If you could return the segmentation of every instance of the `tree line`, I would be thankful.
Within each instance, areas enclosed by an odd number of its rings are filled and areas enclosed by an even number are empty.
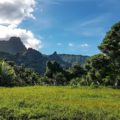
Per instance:
[[[23,64],[23,66],[18,66],[13,62],[8,61],[0,60],[0,86],[17,86],[36,85],[72,85],[91,86],[89,85],[98,86],[112,86],[116,88],[120,87],[120,22],[118,22],[118,23],[112,26],[110,30],[106,35],[104,39],[98,48],[101,50],[101,53],[93,56],[89,58],[86,62],[84,66],[82,66],[78,64],[76,64],[71,67],[67,69],[62,68],[56,61],[48,61],[46,64],[46,70],[44,74],[44,76],[42,76],[33,70],[31,69],[25,68]]]

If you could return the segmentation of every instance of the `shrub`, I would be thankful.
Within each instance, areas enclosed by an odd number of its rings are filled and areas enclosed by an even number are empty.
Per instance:
[[[77,77],[77,78],[72,79],[69,84],[73,86],[84,86],[88,85],[87,81],[83,78],[81,78]]]

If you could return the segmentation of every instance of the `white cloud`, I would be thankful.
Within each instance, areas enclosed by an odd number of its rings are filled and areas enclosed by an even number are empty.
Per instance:
[[[86,42],[85,44],[81,44],[80,47],[84,48],[88,48],[89,46]]]
[[[73,47],[75,45],[72,43],[68,43],[69,48],[70,47]]]
[[[35,2],[35,0],[1,0],[0,3],[0,24],[9,25],[14,24],[18,25],[19,24],[27,17],[29,17],[34,18],[33,14],[32,14],[34,10]]]
[[[35,6],[35,2],[36,4],[35,0],[1,0],[0,3],[0,40],[8,40],[10,37],[15,36],[20,37],[23,42],[27,48],[30,47],[35,48],[33,49],[38,49],[42,47],[42,43],[41,40],[37,39],[33,33],[29,30],[19,28],[18,26],[19,26],[21,22],[27,18],[30,18],[35,19],[35,17],[33,15],[34,8]]]
[[[36,39],[34,35],[31,31],[23,29],[17,28],[12,28],[0,25],[0,40],[8,40],[11,36],[15,36],[20,37],[22,41],[28,49],[30,47],[37,49],[41,48],[42,46],[42,44],[40,40]]]
[[[81,44],[77,43],[68,43],[68,47],[69,45],[70,49],[75,50],[88,50],[90,47],[90,45],[86,43]]]

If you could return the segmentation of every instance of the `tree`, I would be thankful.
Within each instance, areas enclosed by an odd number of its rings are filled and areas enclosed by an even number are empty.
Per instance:
[[[40,75],[36,72],[34,70],[27,68],[23,67],[25,66],[20,66],[14,65],[14,69],[17,76],[18,86],[20,86],[33,85],[40,84]]]
[[[71,79],[72,78],[82,77],[85,73],[85,71],[83,67],[80,66],[82,65],[76,64],[72,66],[69,71],[70,71],[71,75]]]
[[[8,87],[19,86],[34,85],[42,83],[41,82],[41,78],[40,74],[29,68],[25,68],[25,67],[21,65],[21,66],[16,65],[14,62],[10,61],[8,61],[0,60],[0,86],[4,86]]]
[[[15,85],[15,81],[16,75],[14,70],[13,67],[12,67],[7,63],[4,61],[0,61],[0,86],[14,86]]]
[[[114,75],[114,84],[117,88],[120,84],[120,22],[116,23],[118,24],[113,25],[111,29],[106,35],[103,41],[99,47],[100,50],[110,58],[112,68],[112,72]]]
[[[67,81],[66,78],[63,73],[59,72],[55,74],[54,75],[53,77],[54,81],[54,85],[65,85]]]
[[[48,61],[46,65],[46,69],[45,76],[47,76],[48,78],[52,78],[54,77],[52,76],[58,72],[63,72],[63,68],[55,61]]]
[[[49,80],[50,78],[51,82],[50,84],[59,85],[64,85],[68,83],[70,78],[70,76],[69,72],[64,70],[60,65],[61,64],[59,64],[55,61],[48,61],[46,65],[46,69],[45,76],[48,77]]]
[[[112,85],[112,77],[111,70],[110,61],[108,57],[106,55],[102,54],[99,54],[95,55],[89,58],[86,63],[85,66],[86,72],[87,70],[86,78],[89,84],[94,83],[98,85]],[[109,75],[109,79],[107,79],[108,77]]]

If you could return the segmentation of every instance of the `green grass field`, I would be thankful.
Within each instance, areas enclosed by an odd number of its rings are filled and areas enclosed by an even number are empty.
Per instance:
[[[74,88],[70,87],[42,87],[37,86],[33,87],[29,87],[11,88],[0,88],[0,120],[52,120],[120,120],[120,90],[117,90],[109,88],[98,88],[94,89],[87,87]]]

